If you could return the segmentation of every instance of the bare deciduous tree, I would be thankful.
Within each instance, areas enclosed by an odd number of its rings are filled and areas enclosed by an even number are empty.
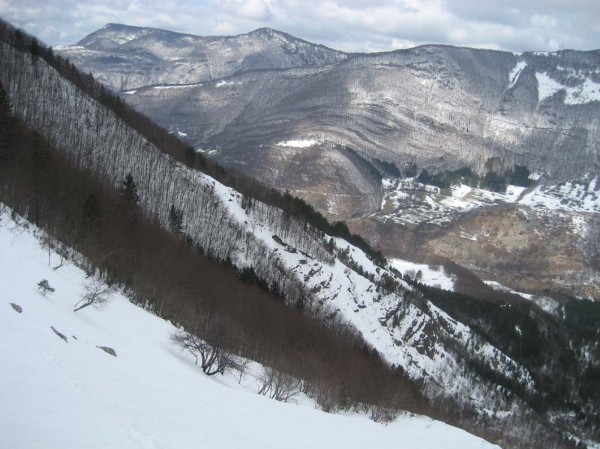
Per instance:
[[[246,373],[250,364],[250,360],[243,358],[238,361],[236,369],[237,369],[239,377],[238,378],[238,384],[241,384],[243,377]]]
[[[113,287],[109,286],[99,277],[95,277],[84,285],[84,293],[80,301],[77,302],[74,306],[74,311],[76,312],[91,305],[96,308],[100,308],[110,299],[110,295],[115,291]]]
[[[223,374],[228,370],[238,368],[237,357],[227,351],[217,344],[211,344],[197,336],[187,331],[181,331],[170,334],[170,341],[183,350],[186,350],[194,356],[196,365],[200,362],[201,367],[204,373],[210,376],[218,373]]]
[[[287,374],[275,370],[269,367],[265,367],[259,378],[261,382],[261,387],[258,393],[264,395],[281,402],[291,402],[295,396],[299,394],[301,390],[301,381]]]
[[[400,410],[393,408],[387,407],[380,405],[372,405],[370,411],[370,419],[375,422],[386,425],[394,421],[400,414]]]
[[[383,395],[384,399],[379,401],[377,404],[373,404],[370,408],[370,419],[378,423],[386,425],[394,421],[401,413],[403,409],[405,409],[408,402],[408,398],[405,392],[400,390],[385,389]]]

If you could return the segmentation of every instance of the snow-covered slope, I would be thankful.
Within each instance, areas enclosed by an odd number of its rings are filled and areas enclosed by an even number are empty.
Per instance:
[[[393,268],[401,272],[403,276],[407,276],[412,279],[426,285],[446,290],[453,291],[455,279],[452,275],[446,273],[443,266],[432,266],[425,264],[414,263],[412,262],[400,259],[391,259],[390,264]]]
[[[0,358],[4,361],[0,374],[0,447],[25,449],[138,448],[210,447],[215,448],[332,448],[394,447],[400,442],[410,448],[489,448],[496,447],[461,430],[427,418],[404,416],[387,426],[374,423],[365,416],[339,416],[317,411],[306,399],[301,405],[283,404],[255,394],[255,385],[251,376],[239,386],[233,378],[209,379],[168,341],[169,334],[176,330],[172,325],[131,304],[123,295],[116,293],[101,311],[90,307],[74,314],[73,307],[80,297],[87,275],[72,264],[53,270],[60,257],[40,245],[41,232],[23,220],[15,223],[7,211],[0,215]],[[56,291],[43,297],[37,290],[36,284],[45,278]],[[102,350],[98,346],[111,347],[116,353],[116,358]],[[52,328],[64,335],[67,341],[62,340]]]

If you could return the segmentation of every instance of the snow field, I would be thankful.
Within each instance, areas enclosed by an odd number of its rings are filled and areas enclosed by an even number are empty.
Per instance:
[[[277,146],[297,148],[308,148],[320,143],[318,140],[310,139],[300,139],[296,140],[292,140],[282,141],[276,144]]]
[[[454,291],[454,284],[455,280],[453,276],[446,274],[443,267],[439,266],[431,266],[424,264],[420,264],[407,261],[400,259],[390,259],[389,261],[392,267],[400,271],[404,275],[408,274],[411,278],[415,279],[416,274],[421,271],[421,278],[416,280],[428,286],[439,288],[445,290]]]
[[[527,65],[526,61],[519,61],[512,70],[509,75],[509,81],[511,86],[515,85],[521,73],[525,68]]]

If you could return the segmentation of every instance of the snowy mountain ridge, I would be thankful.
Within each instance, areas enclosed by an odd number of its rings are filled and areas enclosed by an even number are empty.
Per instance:
[[[552,53],[524,52],[520,54],[432,45],[378,54],[347,54],[301,40],[276,30],[262,29],[240,36],[205,37],[113,24],[81,40],[76,46],[57,49],[60,53],[113,89],[127,92],[126,101],[168,129],[185,134],[184,139],[198,149],[211,151],[212,157],[279,188],[293,190],[333,217],[346,218],[374,212],[378,205],[355,192],[365,188],[352,176],[344,176],[357,163],[341,150],[348,146],[376,165],[377,160],[395,164],[400,171],[416,163],[416,168],[435,172],[466,167],[485,175],[487,162],[498,157],[505,170],[518,164],[543,174],[541,182],[548,185],[577,180],[586,172],[598,176],[597,138],[600,115],[600,52],[562,51]],[[276,142],[306,139],[320,141],[311,151],[282,150]],[[297,167],[330,163],[332,152],[343,159],[331,172],[302,170],[297,176]],[[327,195],[345,193],[335,205],[318,194],[327,183]],[[218,80],[227,81],[227,93],[214,89]],[[188,89],[155,90],[159,86],[187,85]],[[373,183],[364,169],[359,176],[364,183]],[[378,200],[382,192],[376,188],[368,195]]]

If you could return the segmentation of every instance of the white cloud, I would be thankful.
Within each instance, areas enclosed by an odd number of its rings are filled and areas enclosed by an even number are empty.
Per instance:
[[[271,0],[217,0],[216,5],[226,11],[233,15],[248,19],[260,21],[269,20],[272,15],[272,9],[275,5],[275,1]]]

